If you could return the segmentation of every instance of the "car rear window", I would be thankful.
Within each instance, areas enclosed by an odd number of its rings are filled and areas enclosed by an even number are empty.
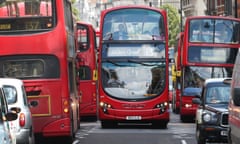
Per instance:
[[[3,88],[5,94],[8,104],[12,104],[16,102],[17,100],[17,93],[16,88],[12,86],[4,85]]]

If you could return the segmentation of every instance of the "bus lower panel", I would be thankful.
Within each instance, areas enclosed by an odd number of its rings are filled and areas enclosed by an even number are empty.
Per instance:
[[[80,114],[81,118],[83,116],[97,116],[96,108],[97,110],[96,105],[97,104],[91,104],[93,105],[88,105],[84,107],[82,106],[80,110]]]
[[[38,131],[35,133],[40,133],[44,136],[46,137],[55,136],[70,136],[71,132],[71,125],[70,121],[72,121],[68,118],[63,118],[65,119],[59,119],[52,122],[44,126],[43,125],[42,131]],[[36,125],[38,125],[39,124],[34,124],[37,126],[34,127],[40,127]]]
[[[196,114],[196,108],[183,108],[182,106],[180,113],[182,115],[191,116],[195,116]]]

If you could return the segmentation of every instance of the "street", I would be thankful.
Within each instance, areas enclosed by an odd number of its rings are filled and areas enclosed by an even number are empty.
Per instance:
[[[99,121],[81,121],[80,128],[76,134],[75,140],[72,144],[130,144],[197,144],[195,137],[195,123],[193,122],[184,123],[180,121],[178,114],[171,113],[170,121],[167,129],[154,129],[147,125],[121,125],[117,128],[106,129],[102,129]],[[57,138],[55,139],[47,139],[43,140],[39,143],[38,141],[37,144],[43,143],[46,144],[67,144],[62,142],[62,139]],[[218,143],[207,143],[210,144],[220,144]]]
[[[148,126],[140,125],[130,125],[126,126],[126,125],[119,126],[119,128],[107,129],[102,129],[100,123],[101,122],[82,122],[81,127],[79,131],[76,135],[76,141],[72,144],[129,144],[197,144],[195,137],[195,122],[183,123],[179,120],[179,115],[172,113],[170,122],[167,129],[152,129]]]

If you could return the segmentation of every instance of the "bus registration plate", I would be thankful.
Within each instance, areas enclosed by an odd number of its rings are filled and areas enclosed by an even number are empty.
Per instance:
[[[141,116],[126,116],[126,120],[141,120]]]

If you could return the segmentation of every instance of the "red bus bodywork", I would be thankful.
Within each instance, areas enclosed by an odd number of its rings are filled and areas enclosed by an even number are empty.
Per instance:
[[[185,24],[184,35],[183,47],[181,57],[181,93],[182,95],[180,101],[180,117],[189,116],[193,116],[194,119],[195,114],[192,110],[196,111],[196,107],[192,103],[190,100],[188,103],[188,111],[184,105],[184,101],[183,92],[185,88],[191,87],[195,87],[202,88],[203,84],[206,79],[211,78],[231,77],[232,73],[233,67],[238,50],[240,46],[239,41],[239,34],[236,32],[239,31],[239,24],[240,20],[235,18],[226,17],[218,16],[195,16],[193,17],[188,17]],[[223,40],[224,39],[218,40],[221,38],[228,38]],[[224,32],[220,32],[221,30],[225,30]]]
[[[44,136],[67,136],[71,141],[80,124],[79,107],[79,98],[77,94],[76,79],[75,48],[74,35],[74,31],[72,19],[71,4],[68,0],[58,1],[56,1],[35,3],[35,1],[29,1],[24,4],[29,6],[28,7],[40,5],[41,9],[45,9],[44,13],[35,18],[37,12],[32,9],[29,11],[23,7],[23,2],[17,3],[18,2],[9,3],[10,6],[16,6],[20,12],[20,15],[16,16],[16,15],[2,13],[7,7],[0,7],[0,31],[1,51],[0,56],[1,62],[0,66],[1,71],[0,73],[1,77],[15,77],[23,80],[32,114],[33,118],[35,134],[41,134]],[[29,12],[29,16],[27,13],[23,14],[22,9]],[[32,18],[32,22],[28,20]],[[16,21],[19,23],[14,23]]]
[[[96,117],[97,115],[96,109],[97,101],[97,65],[96,54],[97,50],[96,45],[96,33],[92,25],[90,24],[85,23],[81,22],[77,22],[77,33],[78,37],[77,41],[78,49],[77,47],[78,60],[79,72],[78,70],[80,82],[79,88],[79,92],[81,96],[80,115],[82,117],[88,117],[88,116],[92,117]]]
[[[181,73],[181,60],[182,50],[181,52],[183,45],[183,41],[184,33],[182,32],[180,32],[177,38],[177,47],[175,48],[178,48],[174,50],[175,52],[175,64],[173,70],[173,92],[174,90],[173,94],[172,103],[172,108],[174,113],[179,113],[180,107],[181,88],[181,77],[180,79]]]
[[[158,127],[166,127],[169,120],[169,107],[168,103],[169,99],[168,95],[168,48],[167,19],[166,12],[161,10],[150,7],[138,6],[121,6],[102,11],[101,15],[100,34],[99,63],[98,67],[99,77],[99,107],[98,111],[101,122],[103,128],[114,125],[119,122],[124,122],[128,123],[135,122],[139,123],[144,122],[149,122]],[[152,18],[141,15],[141,11],[151,12],[157,15],[161,15],[161,18],[165,33],[164,46],[164,64],[166,64],[164,68],[164,76],[163,80],[164,84],[160,94],[148,94],[147,92],[143,95],[139,94],[140,97],[146,97],[140,100],[130,97],[131,94],[135,98],[138,92],[143,93],[141,87],[135,85],[141,84],[141,82],[135,82],[136,79],[148,79],[147,75],[151,73],[144,74],[147,70],[141,69],[143,66],[140,61],[144,62],[145,59],[132,59],[131,55],[134,55],[137,50],[131,50],[137,45],[136,49],[142,46],[151,47],[153,43],[162,44],[160,40],[155,40],[154,35],[149,37],[151,38],[146,41],[135,40],[134,34],[132,34],[133,38],[130,40],[115,40],[114,33],[109,33],[106,31],[108,28],[113,29],[118,27],[116,25],[107,22],[108,16],[111,12],[134,10],[136,9],[140,11],[131,19],[130,13],[126,12],[127,19],[116,16],[112,18],[116,18],[116,22],[123,20],[125,27],[129,28],[129,33],[131,28],[126,26],[129,21],[134,20],[134,18],[139,19],[143,18],[141,23],[144,19],[147,23],[147,18]],[[104,86],[107,82],[105,77],[115,77],[114,72],[119,72],[120,77],[126,81],[115,88]],[[160,62],[160,60],[146,59],[147,62]],[[144,89],[150,85],[150,83],[146,81],[143,85]],[[152,73],[160,74],[159,70],[153,68]],[[133,69],[130,64],[137,65],[141,65]],[[126,59],[131,59],[128,63],[124,63]],[[160,20],[153,24],[159,25]],[[140,90],[136,91],[133,89],[140,89]],[[134,88],[129,88],[135,86],[137,87]],[[141,30],[143,34],[145,31]],[[149,31],[149,27],[146,31]],[[127,97],[124,97],[125,93]],[[105,23],[105,18],[106,20],[106,26]],[[156,78],[154,76],[149,76]]]

